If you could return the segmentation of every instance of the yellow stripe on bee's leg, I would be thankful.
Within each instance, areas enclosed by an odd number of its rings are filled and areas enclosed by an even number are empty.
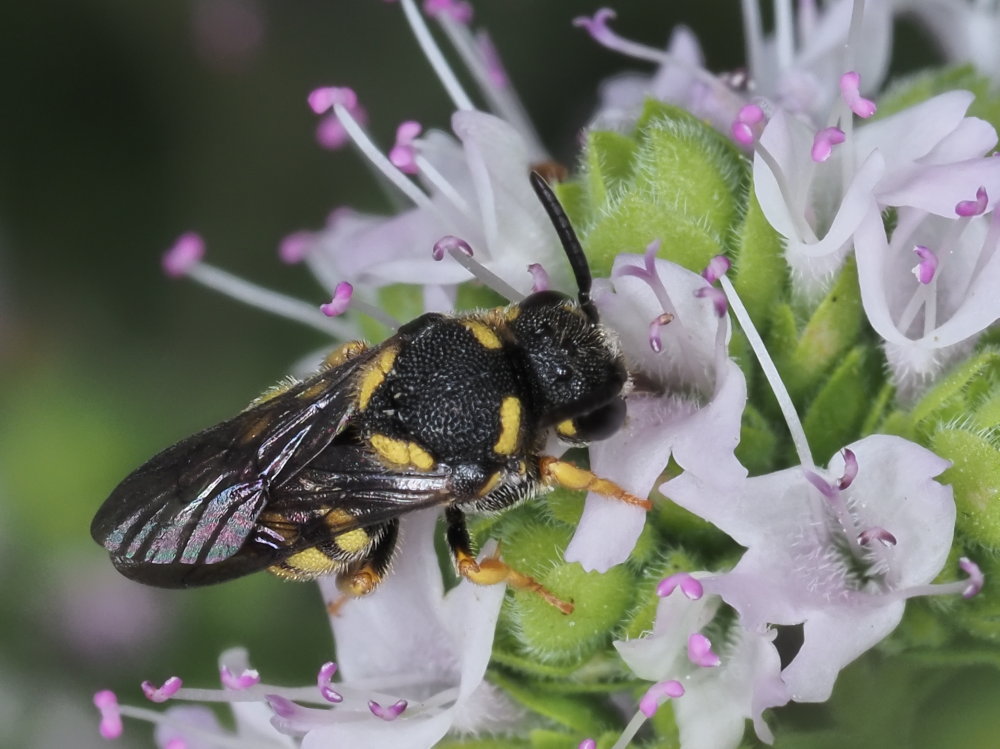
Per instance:
[[[630,493],[614,482],[599,477],[589,470],[578,467],[572,463],[548,456],[543,456],[539,461],[539,472],[542,482],[550,486],[558,486],[572,490],[591,491],[648,510],[652,510],[652,503],[647,499],[643,499]]]

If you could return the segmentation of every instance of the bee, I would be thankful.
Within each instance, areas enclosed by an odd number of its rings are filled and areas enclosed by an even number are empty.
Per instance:
[[[553,290],[540,291],[506,307],[453,315],[427,313],[406,324],[380,345],[348,342],[329,355],[320,370],[305,380],[269,391],[236,416],[187,438],[151,458],[117,486],[95,515],[90,532],[122,574],[142,583],[174,589],[216,583],[264,569],[286,579],[305,580],[336,573],[338,588],[349,597],[373,591],[390,568],[401,515],[422,508],[444,506],[447,541],[459,575],[481,585],[499,583],[534,592],[567,614],[574,607],[497,558],[476,561],[464,515],[498,512],[557,487],[592,491],[649,509],[649,502],[575,464],[543,453],[552,431],[573,446],[610,436],[624,424],[627,371],[615,334],[602,325],[590,294],[592,277],[584,252],[564,211],[545,180],[533,171],[530,181],[560,238],[577,282],[577,299]]]

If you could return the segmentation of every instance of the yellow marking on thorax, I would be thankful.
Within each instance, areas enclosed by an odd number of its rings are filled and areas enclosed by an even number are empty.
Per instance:
[[[488,349],[500,349],[502,346],[501,340],[494,331],[489,326],[478,320],[467,319],[461,321],[461,324],[469,330],[480,344]]]
[[[370,536],[362,527],[336,535],[333,539],[334,543],[342,550],[349,553],[355,553],[360,552],[366,548],[370,542]]]
[[[394,346],[385,349],[369,367],[362,377],[359,388],[358,403],[361,410],[366,408],[374,392],[385,379],[386,375],[390,372],[396,359],[397,350]]]
[[[577,435],[577,429],[572,419],[568,419],[561,422],[555,427],[558,434],[565,437],[572,438]]]
[[[422,470],[430,470],[434,465],[434,459],[426,450],[416,443],[393,438],[380,434],[375,434],[370,439],[371,446],[388,462],[402,466],[410,465]]]
[[[521,418],[521,404],[518,398],[514,396],[507,396],[502,402],[500,409],[500,435],[493,449],[495,453],[502,455],[511,455],[515,450],[518,443]]]
[[[369,347],[362,341],[350,341],[343,344],[334,350],[323,359],[323,366],[327,368],[334,368],[365,351]]]
[[[291,555],[285,560],[285,564],[295,571],[309,575],[316,576],[329,573],[339,566],[337,562],[316,548],[309,548]]]

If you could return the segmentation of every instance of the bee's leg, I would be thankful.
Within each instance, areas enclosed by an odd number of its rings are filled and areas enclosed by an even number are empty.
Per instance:
[[[543,483],[549,486],[558,486],[572,490],[591,491],[648,510],[652,509],[652,504],[649,500],[633,495],[614,482],[599,477],[590,471],[579,467],[572,463],[548,456],[542,456],[539,461],[539,475]]]
[[[372,592],[377,587],[388,572],[397,540],[399,523],[394,519],[374,528],[368,528],[367,532],[378,539],[363,557],[350,563],[337,574],[337,586],[343,595],[327,604],[328,611],[335,616],[348,598],[362,597]]]
[[[323,366],[326,368],[333,368],[342,364],[367,350],[369,345],[362,341],[349,341],[336,348],[323,359]]]
[[[471,550],[470,540],[463,512],[453,507],[446,509],[447,533],[447,541],[453,555],[458,573],[472,582],[482,585],[505,583],[517,589],[530,591],[542,597],[545,601],[565,614],[571,614],[574,606],[556,597],[533,578],[515,570],[495,556],[477,562]]]

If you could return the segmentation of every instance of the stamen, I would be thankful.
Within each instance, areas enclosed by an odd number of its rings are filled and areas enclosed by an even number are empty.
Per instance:
[[[343,696],[332,688],[331,684],[332,678],[338,668],[336,662],[326,662],[321,667],[317,676],[317,686],[323,698],[329,702],[334,703],[339,703],[343,701]]]
[[[510,80],[496,47],[487,33],[478,33],[476,37],[476,45],[490,82],[494,88],[503,89],[509,87]]]
[[[342,282],[337,285],[331,301],[320,306],[320,310],[328,317],[335,317],[344,313],[349,307],[353,293],[353,286],[348,282]]]
[[[367,112],[359,103],[356,93],[350,87],[326,87],[313,90],[307,98],[310,107],[316,114],[322,115],[339,105],[350,114],[352,121],[363,124],[367,123]],[[324,147],[331,150],[337,150],[351,140],[350,132],[341,119],[335,112],[333,116],[325,117],[317,126],[316,135],[317,141]]]
[[[639,703],[639,710],[648,718],[652,718],[655,714],[660,704],[668,698],[675,698],[683,696],[685,692],[684,687],[677,680],[671,680],[653,684],[641,699]]]
[[[816,133],[811,151],[811,157],[814,162],[821,163],[828,160],[832,154],[833,146],[843,143],[845,139],[845,134],[839,127],[832,126],[823,129]]]
[[[101,736],[106,739],[115,739],[121,736],[123,731],[123,725],[116,695],[110,690],[103,690],[96,693],[93,698],[93,703],[100,712],[101,716],[99,731]]]
[[[764,44],[763,31],[758,0],[741,0],[741,13],[743,24],[744,41],[746,49],[746,57],[750,73],[751,81],[761,74]]]
[[[863,546],[869,546],[874,541],[878,541],[887,547],[892,547],[897,544],[897,540],[893,534],[883,528],[877,526],[865,530],[859,534],[857,539],[859,544]]]
[[[475,108],[470,99],[461,86],[454,72],[448,64],[430,32],[419,11],[412,0],[401,0],[401,5],[407,20],[415,37],[425,56],[450,97],[457,110],[471,111]]]
[[[931,283],[935,276],[938,266],[938,259],[935,253],[926,246],[916,245],[913,250],[920,260],[918,264],[913,267],[912,271],[919,283],[925,285]]]
[[[906,599],[919,596],[938,595],[951,595],[958,594],[967,599],[976,596],[981,590],[985,581],[985,577],[978,565],[967,557],[962,557],[959,561],[959,566],[969,577],[965,580],[943,583],[914,586],[893,592],[899,599]]]
[[[471,247],[464,239],[451,235],[447,235],[436,241],[432,249],[432,257],[436,260],[442,260],[446,252],[473,276],[482,283],[510,301],[517,302],[524,299],[524,295],[508,284],[502,279],[473,258],[473,252]]]
[[[347,339],[353,335],[352,329],[341,322],[321,317],[314,306],[254,284],[213,266],[203,263],[197,263],[188,272],[189,277],[208,287],[246,304],[304,324],[333,337]]]
[[[858,462],[855,454],[848,448],[844,448],[842,452],[845,464],[844,468],[844,472],[842,476],[838,481],[838,489],[843,490],[848,488],[856,477],[858,472]]]
[[[162,267],[167,276],[177,278],[187,275],[191,269],[201,261],[205,253],[205,246],[203,238],[195,232],[188,232],[181,235],[174,244],[162,257]]]
[[[696,290],[693,295],[698,298],[709,298],[712,302],[716,315],[721,318],[725,317],[728,307],[725,293],[718,289],[712,286],[706,286]]]
[[[659,332],[659,329],[673,320],[674,316],[669,313],[662,313],[651,322],[649,328],[649,340],[651,349],[656,353],[661,353],[663,347]]]
[[[711,643],[708,638],[701,634],[696,632],[691,634],[688,639],[687,650],[687,654],[690,661],[697,666],[707,668],[720,666],[721,660],[720,658],[712,649]]]
[[[836,498],[838,494],[838,489],[830,484],[827,480],[815,472],[810,470],[804,470],[804,477],[828,500],[832,500]]]
[[[286,236],[281,241],[278,254],[280,259],[287,264],[296,264],[303,261],[311,249],[314,243],[314,233],[306,231],[299,231]]]
[[[731,263],[728,258],[723,255],[716,255],[711,259],[706,267],[701,273],[702,277],[706,279],[711,284],[716,281],[730,269]]]
[[[464,240],[458,237],[451,235],[447,235],[436,241],[432,249],[432,256],[435,261],[441,261],[444,257],[445,253],[452,253],[459,252],[468,257],[473,257],[473,251],[470,245]]]
[[[290,700],[280,695],[274,694],[265,695],[265,699],[272,711],[278,716],[282,718],[291,718],[296,714],[298,706]]]
[[[967,217],[980,215],[985,212],[988,202],[988,195],[985,186],[980,186],[977,191],[975,200],[967,200],[957,203],[955,209],[956,214],[961,217]]]
[[[339,104],[349,111],[356,109],[358,105],[357,93],[349,87],[322,87],[311,91],[307,98],[308,104],[315,114],[321,115],[333,108],[335,104]]]
[[[615,11],[609,8],[600,8],[592,17],[582,16],[573,19],[573,25],[585,29],[594,40],[605,47],[630,57],[650,62],[661,66],[672,65],[690,75],[722,99],[727,101],[734,101],[738,98],[719,78],[699,66],[677,58],[670,53],[620,37],[610,29],[608,22],[616,17]]]
[[[350,135],[340,120],[335,115],[328,115],[319,120],[315,130],[315,137],[318,144],[326,150],[339,150],[350,141]],[[368,122],[368,114],[366,109],[360,105],[350,110],[353,119],[362,126],[366,126]]]
[[[239,676],[235,676],[225,664],[220,667],[220,680],[225,687],[229,689],[238,691],[247,689],[254,686],[260,682],[259,672],[255,669],[244,669]]]
[[[406,174],[416,174],[418,170],[416,159],[416,150],[413,143],[416,138],[422,131],[422,125],[418,122],[409,120],[401,123],[397,129],[395,143],[388,156],[391,163]]]
[[[368,706],[373,715],[386,721],[391,721],[395,719],[406,710],[408,704],[406,700],[402,699],[388,707],[384,707],[374,700],[369,700]]]
[[[744,146],[751,146],[758,140],[763,130],[765,116],[761,107],[755,104],[748,104],[741,108],[731,126],[730,131],[734,140]]]
[[[862,97],[860,93],[860,76],[857,72],[852,71],[842,74],[839,83],[840,91],[843,100],[855,115],[864,119],[871,117],[877,112],[877,106],[872,100]]]
[[[542,265],[538,263],[533,263],[528,265],[528,270],[532,277],[532,294],[550,289],[550,280],[549,276]]]
[[[467,2],[462,2],[458,0],[425,0],[423,7],[424,12],[431,17],[437,17],[442,15],[446,15],[454,21],[458,23],[467,24],[471,23],[473,16],[472,6]]]
[[[141,688],[146,698],[153,702],[160,703],[165,702],[176,694],[182,685],[182,681],[180,677],[174,676],[170,676],[161,687],[157,687],[148,681],[141,682]]]
[[[794,60],[794,31],[793,14],[789,0],[774,0],[773,4],[774,22],[774,40],[778,56],[778,70],[787,70],[791,68]]]
[[[702,584],[695,578],[688,573],[680,572],[669,576],[658,583],[656,592],[659,597],[668,597],[675,589],[679,587],[682,593],[690,600],[697,600],[701,598],[704,592]]]
[[[962,557],[959,561],[960,568],[969,575],[968,585],[962,593],[963,598],[970,598],[978,594],[981,590],[985,581],[985,577],[978,565],[967,557]]]
[[[759,334],[732,283],[726,275],[719,279],[731,306],[732,310],[755,354],[774,394],[787,425],[801,465],[808,470],[815,466],[805,433],[790,396]]]

